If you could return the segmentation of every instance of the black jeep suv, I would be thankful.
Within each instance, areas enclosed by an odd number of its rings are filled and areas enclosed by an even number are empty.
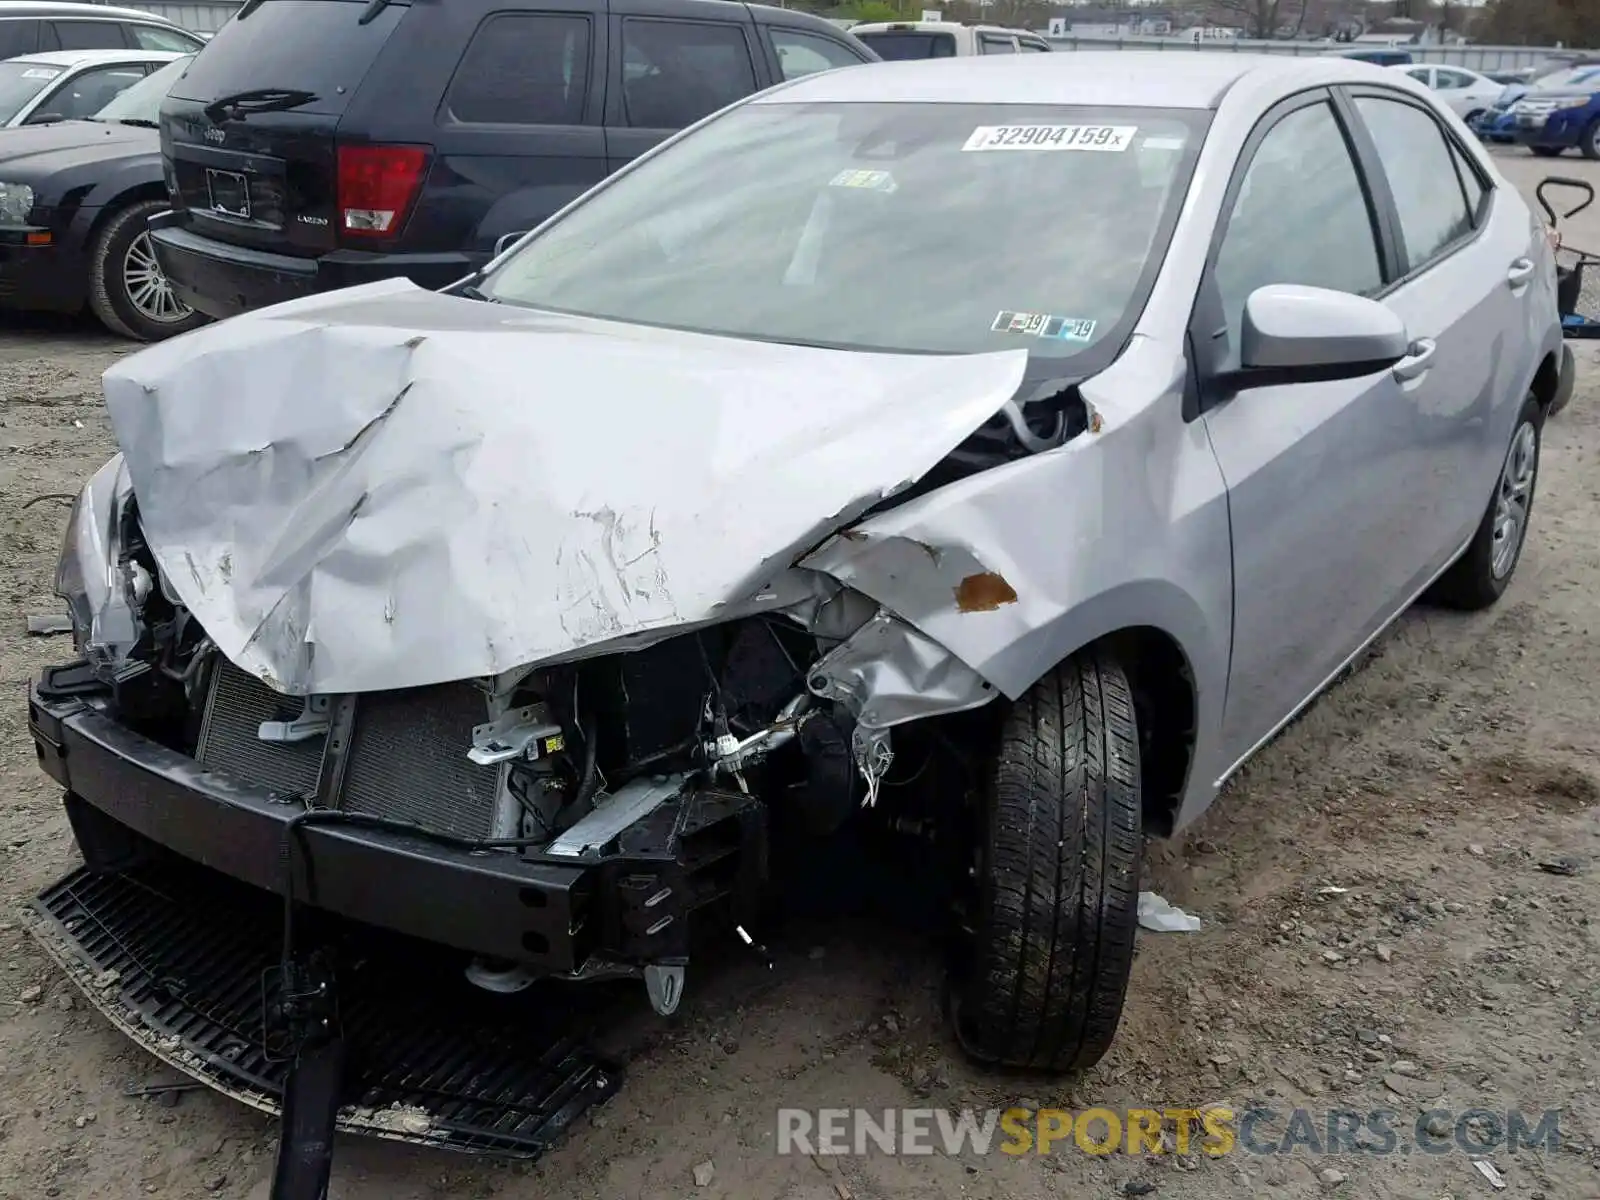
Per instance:
[[[728,0],[539,0],[334,0],[248,0],[173,87],[160,112],[164,170],[173,208],[149,222],[157,257],[183,302],[216,318],[310,293],[401,275],[429,288],[444,287],[484,264],[505,235],[525,233],[597,182],[676,131],[744,95],[812,71],[876,61],[871,50],[827,21],[807,14]]]

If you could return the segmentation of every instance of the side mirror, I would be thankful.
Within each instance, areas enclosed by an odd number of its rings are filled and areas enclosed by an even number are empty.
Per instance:
[[[1411,344],[1404,321],[1384,304],[1349,293],[1313,287],[1277,284],[1255,289],[1246,300],[1241,336],[1240,365],[1229,381],[1236,389],[1359,378],[1385,370],[1409,355]]]
[[[525,236],[527,231],[521,231],[503,234],[495,241],[493,249],[493,256],[498,257],[510,246]]]

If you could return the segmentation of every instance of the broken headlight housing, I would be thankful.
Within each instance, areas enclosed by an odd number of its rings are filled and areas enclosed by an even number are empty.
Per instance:
[[[93,662],[118,664],[140,639],[140,622],[136,611],[151,588],[150,574],[137,564],[123,561],[123,527],[132,498],[132,486],[120,454],[94,474],[76,498],[70,510],[55,579],[55,593],[66,602],[77,651]]]
[[[24,184],[0,182],[0,224],[26,224],[34,204],[35,194],[31,187]]]

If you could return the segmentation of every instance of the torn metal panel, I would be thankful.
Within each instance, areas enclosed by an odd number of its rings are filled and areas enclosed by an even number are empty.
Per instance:
[[[876,601],[1008,697],[1015,698],[1071,653],[1108,633],[1137,626],[1157,630],[1175,640],[1198,682],[1200,719],[1193,779],[1201,779],[1217,752],[1217,725],[1229,655],[1232,557],[1226,491],[1202,423],[1174,419],[1182,407],[1183,357],[1177,347],[1138,337],[1113,367],[1080,386],[1098,425],[1060,448],[992,468],[878,513],[820,545],[800,565],[827,574]]]
[[[814,695],[842,703],[864,727],[884,729],[918,719],[962,711],[981,706],[996,696],[994,687],[936,643],[890,612],[881,610],[856,633],[817,662],[811,670],[806,684]]]
[[[837,352],[629,326],[472,301],[390,281],[251,313],[134,354],[105,373],[106,402],[139,500],[142,528],[167,581],[227,657],[284,693],[357,692],[493,675],[593,648],[623,649],[754,606],[797,555],[924,474],[1017,391],[1027,357],[1023,351],[952,357]]]
[[[107,461],[87,482],[70,510],[64,547],[55,582],[56,593],[68,602],[72,622],[82,640],[81,650],[89,656],[114,665],[122,663],[141,636],[141,626],[133,605],[140,588],[147,592],[152,580],[135,578],[133,571],[145,575],[139,567],[122,565],[122,516],[132,494],[132,481],[121,453]]]

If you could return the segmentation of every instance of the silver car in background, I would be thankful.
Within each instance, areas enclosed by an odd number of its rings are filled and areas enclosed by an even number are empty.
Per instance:
[[[960,1042],[979,1060],[1064,1071],[1094,1064],[1112,1043],[1130,974],[1143,843],[1198,818],[1227,779],[1419,596],[1465,610],[1491,606],[1509,585],[1528,534],[1545,414],[1571,387],[1544,230],[1459,120],[1414,80],[1345,58],[1085,54],[877,65],[817,74],[732,105],[622,170],[443,295],[398,280],[267,308],[141,351],[106,373],[107,403],[122,449],[80,497],[60,576],[94,684],[34,691],[41,760],[70,791],[76,829],[107,821],[258,886],[279,888],[279,848],[306,812],[297,852],[320,859],[314,906],[482,955],[495,981],[642,975],[658,1010],[671,1011],[684,982],[685,924],[759,920],[728,874],[707,914],[687,850],[669,884],[608,898],[618,867],[654,878],[695,811],[739,815],[723,850],[759,875],[807,837],[863,821],[917,829],[948,874],[958,931],[950,1006]],[[567,904],[582,884],[625,914],[612,934]],[[399,758],[360,760],[377,724]]]

